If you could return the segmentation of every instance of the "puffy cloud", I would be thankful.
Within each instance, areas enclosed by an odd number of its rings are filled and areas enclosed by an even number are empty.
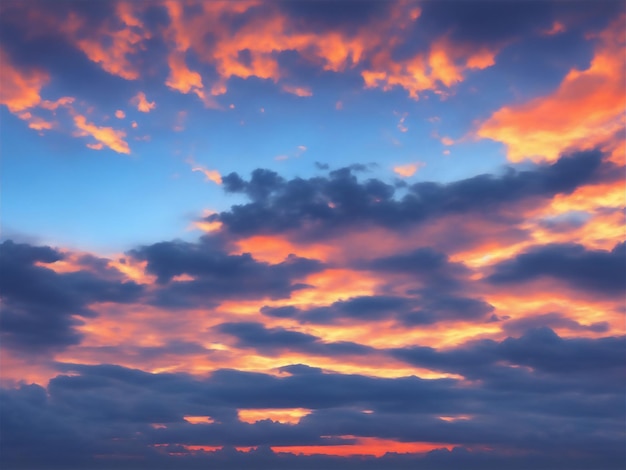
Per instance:
[[[584,246],[573,244],[558,244],[536,247],[518,255],[514,259],[505,261],[496,265],[494,273],[488,278],[491,283],[503,285],[522,282],[545,277],[549,277],[561,280],[575,289],[580,289],[592,292],[596,295],[623,295],[626,285],[626,271],[624,267],[624,261],[626,254],[626,242],[622,242],[614,247],[611,251],[597,250],[587,250]]]
[[[191,171],[202,173],[205,177],[207,181],[211,181],[218,185],[222,183],[222,178],[220,174],[217,170],[213,170],[207,169],[201,166],[194,166]]]
[[[623,348],[623,337],[607,337],[594,339],[580,338],[562,338],[546,327],[529,330],[519,338],[507,338],[500,342],[491,340],[473,341],[457,348],[441,351],[426,347],[411,347],[393,350],[391,353],[400,359],[431,368],[459,373],[472,380],[485,380],[503,387],[513,388],[518,383],[528,380],[525,388],[545,377],[547,381],[542,387],[547,387],[554,384],[557,376],[587,377],[595,380],[595,384],[577,382],[576,388],[599,393],[615,390],[614,381],[622,367],[619,357]],[[520,366],[531,368],[515,377],[515,369]]]
[[[137,15],[137,5],[129,2],[120,2],[116,4],[114,16],[106,19],[95,29],[90,28],[88,20],[84,17],[72,12],[69,17],[61,26],[61,30],[73,44],[87,56],[89,60],[98,64],[107,72],[127,80],[134,80],[139,78],[141,72],[131,57],[139,52],[144,46],[145,41],[151,38],[151,34],[145,27]]]
[[[156,106],[156,102],[149,102],[146,97],[145,93],[140,91],[131,99],[131,103],[135,104],[140,112],[147,113],[154,109]]]
[[[281,262],[276,264],[256,261],[249,253],[238,255],[229,255],[216,246],[214,241],[206,237],[198,243],[191,243],[179,241],[163,242],[138,248],[129,252],[133,257],[142,261],[147,261],[146,271],[156,276],[159,284],[168,286],[159,291],[156,302],[162,305],[190,305],[203,299],[207,302],[228,298],[287,298],[296,290],[306,288],[305,284],[294,282],[310,274],[320,271],[323,267],[320,262],[291,255]],[[175,281],[174,277],[183,275],[191,276],[191,280]]]
[[[363,71],[361,74],[367,88],[379,87],[386,91],[390,90],[396,87],[401,87],[408,91],[410,97],[417,100],[423,91],[434,91],[444,95],[448,89],[464,80],[467,71],[484,69],[493,65],[495,61],[496,51],[486,47],[476,48],[472,45],[454,43],[444,37],[432,43],[429,52],[421,52],[410,58],[402,61],[394,61],[388,51],[380,53],[372,59],[372,67]]]
[[[316,236],[328,236],[346,225],[371,224],[394,229],[413,225],[452,214],[481,213],[488,207],[496,214],[510,205],[533,199],[549,199],[558,194],[569,194],[580,186],[596,181],[609,181],[616,176],[609,168],[616,168],[611,164],[603,164],[601,152],[591,151],[564,156],[552,165],[544,164],[528,170],[510,169],[498,176],[485,174],[447,184],[419,182],[407,187],[407,194],[400,200],[394,198],[395,188],[375,178],[360,182],[349,168],[332,171],[328,177],[298,178],[286,181],[275,172],[259,169],[254,171],[249,182],[234,172],[225,176],[223,180],[225,192],[245,193],[253,202],[234,206],[228,211],[209,216],[209,221],[220,220],[233,234],[248,235],[256,233],[278,233],[288,230],[302,230]]]
[[[313,96],[313,94],[309,87],[302,87],[290,85],[283,85],[283,91],[301,97],[308,97]]]
[[[116,279],[109,279],[95,274],[85,269],[64,273],[58,273],[51,269],[54,263],[62,261],[65,255],[47,246],[41,247],[4,241],[0,247],[3,268],[0,273],[0,291],[4,304],[4,311],[2,317],[2,336],[5,345],[23,352],[40,352],[52,349],[60,349],[80,342],[81,336],[75,328],[84,322],[79,318],[93,317],[97,313],[91,308],[92,304],[104,302],[126,303],[138,300],[142,292],[142,286],[131,281],[124,281],[121,276]]]
[[[419,169],[425,166],[425,163],[421,162],[414,163],[410,163],[410,164],[394,166],[393,171],[400,176],[406,178],[413,176]]]
[[[2,66],[1,79],[0,104],[5,104],[12,113],[17,113],[25,111],[40,104],[42,100],[40,93],[42,88],[49,80],[49,74],[45,71],[34,69],[26,71],[19,70],[10,62],[8,54],[2,49],[0,49],[0,62]]]

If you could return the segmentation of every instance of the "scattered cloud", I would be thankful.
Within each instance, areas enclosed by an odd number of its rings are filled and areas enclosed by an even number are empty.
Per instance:
[[[85,116],[78,114],[74,116],[74,123],[77,129],[76,135],[83,137],[90,136],[98,142],[89,144],[90,148],[98,150],[106,147],[118,153],[126,154],[130,154],[130,148],[125,140],[126,134],[123,130],[116,130],[110,127],[101,127],[87,121]]]
[[[137,106],[138,111],[145,113],[149,113],[152,110],[156,108],[156,103],[148,101],[144,92],[140,92],[131,99],[131,103]]]
[[[393,169],[394,172],[401,177],[407,178],[413,176],[418,170],[426,165],[424,162],[414,162],[416,163],[411,163],[403,165],[394,166]]]

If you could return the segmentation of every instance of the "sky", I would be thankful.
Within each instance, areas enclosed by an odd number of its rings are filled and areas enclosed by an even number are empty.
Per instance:
[[[620,0],[572,1],[128,1],[4,0],[0,5],[1,238],[0,243],[0,464],[7,469],[513,469],[621,470],[626,464],[626,323],[625,142],[626,132],[626,5]]]

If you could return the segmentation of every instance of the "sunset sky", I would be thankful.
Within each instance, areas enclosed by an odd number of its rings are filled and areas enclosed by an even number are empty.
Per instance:
[[[626,244],[625,217],[626,5],[622,0],[568,1],[103,1],[3,0],[0,5],[1,226],[0,255],[0,467],[8,469],[536,469],[622,469],[626,464]]]

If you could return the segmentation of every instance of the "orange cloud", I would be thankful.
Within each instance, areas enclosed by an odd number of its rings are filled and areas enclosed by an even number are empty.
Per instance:
[[[357,441],[353,444],[349,444],[325,446],[316,445],[308,446],[272,446],[271,449],[275,452],[286,452],[305,455],[313,455],[317,454],[340,456],[370,455],[380,457],[389,452],[402,453],[425,453],[437,449],[441,449],[445,448],[451,450],[454,446],[453,444],[437,443],[411,442],[400,442],[389,439],[385,439],[366,437],[342,436],[340,437],[351,438]]]
[[[393,167],[393,171],[400,176],[406,178],[413,176],[418,170],[426,165],[424,162],[417,162],[409,164],[396,166]]]
[[[116,21],[104,23],[100,29],[89,35],[85,35],[86,24],[84,20],[73,12],[63,24],[62,29],[70,41],[92,61],[98,64],[108,73],[130,80],[139,79],[139,70],[135,62],[130,57],[144,48],[144,41],[150,38],[151,34],[137,17],[134,10],[138,5],[131,2],[119,2],[116,7]]]
[[[77,115],[74,118],[74,124],[78,130],[76,134],[78,136],[92,136],[98,143],[87,144],[89,148],[100,150],[105,146],[118,153],[130,154],[130,149],[128,145],[123,139],[126,135],[124,131],[115,129],[108,127],[100,127],[88,122],[85,116]]]
[[[495,63],[495,55],[497,51],[485,48],[474,49],[471,45],[457,44],[443,36],[432,43],[429,51],[419,53],[411,58],[401,61],[394,61],[388,49],[381,51],[374,56],[371,68],[362,71],[361,75],[367,88],[381,87],[385,92],[399,86],[408,91],[411,98],[418,99],[420,93],[427,90],[443,93],[442,88],[448,88],[462,81],[467,71],[487,68]]]
[[[203,90],[204,86],[200,74],[189,69],[186,64],[183,53],[173,52],[168,56],[168,64],[170,69],[170,73],[165,83],[170,88],[185,94],[192,92],[197,95],[200,99],[205,100],[205,94]]]
[[[124,111],[120,110],[117,110],[115,113],[115,117],[117,117],[119,119],[124,119],[126,115],[125,115]]]
[[[141,112],[147,113],[156,107],[156,103],[148,101],[144,92],[138,92],[138,94],[131,99],[131,103],[137,106],[137,109]]]
[[[313,96],[313,94],[309,87],[302,87],[287,85],[283,85],[282,89],[286,92],[301,97],[308,97]]]
[[[408,114],[409,113],[403,113],[400,117],[400,119],[397,125],[397,128],[402,132],[406,132],[408,131],[408,127],[405,126],[404,123]]]
[[[17,113],[39,105],[42,100],[40,94],[41,88],[49,81],[49,77],[48,73],[41,70],[34,69],[30,70],[18,70],[10,61],[8,56],[4,50],[0,49],[0,65],[1,69],[0,78],[0,104],[5,104],[12,113]]]
[[[205,168],[201,166],[192,167],[192,171],[196,172],[200,172],[205,175],[206,181],[211,181],[219,185],[222,184],[222,179],[220,173],[216,170],[210,170]]]
[[[224,94],[227,89],[226,82],[232,77],[246,78],[255,77],[277,82],[283,77],[278,62],[278,54],[285,51],[297,51],[301,56],[326,70],[338,72],[361,63],[368,52],[376,48],[388,33],[403,29],[419,17],[419,9],[412,8],[407,15],[407,6],[394,7],[389,18],[383,18],[374,25],[378,34],[372,34],[371,27],[364,27],[351,35],[335,31],[320,32],[308,32],[296,27],[272,4],[264,4],[266,10],[264,16],[251,16],[235,31],[229,25],[235,15],[240,15],[259,2],[204,2],[193,15],[185,14],[184,3],[166,2],[170,23],[164,34],[173,48],[168,59],[170,74],[167,81],[168,86],[184,93],[194,92],[203,100],[209,99],[207,94],[216,95]],[[189,70],[185,62],[185,55],[192,51],[200,61],[213,65],[219,75],[207,92],[198,72]],[[300,96],[310,96],[310,89],[285,85],[282,89]],[[210,45],[205,40],[206,30],[211,30],[214,40]]]
[[[555,161],[562,151],[572,147],[592,148],[609,138],[625,126],[624,106],[626,98],[626,63],[623,52],[626,44],[626,32],[623,27],[625,19],[621,17],[600,34],[590,66],[585,70],[572,69],[565,77],[558,88],[553,94],[534,99],[524,104],[503,107],[482,123],[476,133],[478,137],[491,139],[506,144],[508,160],[516,162],[528,159],[535,161]]]
[[[38,69],[20,70],[11,63],[8,56],[4,50],[0,49],[0,104],[6,105],[10,112],[16,114],[19,118],[28,122],[29,128],[40,131],[53,129],[56,124],[32,113],[35,108],[42,108],[47,110],[54,111],[60,106],[68,107],[75,99],[70,97],[63,97],[55,101],[42,100],[41,93],[42,87],[46,85],[49,80],[49,76],[47,72]]]
[[[543,31],[542,32],[543,35],[552,36],[566,31],[566,27],[565,26],[562,22],[556,21],[555,21],[550,28]]]
[[[20,119],[28,121],[28,127],[32,129],[41,131],[42,130],[48,130],[54,128],[54,123],[45,120],[39,117],[32,115],[29,111],[25,111],[17,114]]]
[[[54,111],[60,107],[69,107],[76,100],[72,97],[63,97],[53,101],[45,100],[40,103],[40,107],[45,109]]]
[[[276,422],[292,424],[298,424],[301,418],[311,413],[311,409],[297,408],[287,408],[283,409],[238,409],[238,419],[243,422],[253,424],[258,421],[269,419]]]
[[[164,32],[164,36],[173,48],[168,55],[168,64],[170,72],[165,84],[170,88],[185,94],[194,93],[208,106],[217,106],[205,93],[203,81],[199,73],[188,68],[185,57],[187,53],[193,51],[200,57],[205,57],[205,62],[211,62],[211,52],[204,42],[206,31],[210,31],[218,38],[228,36],[228,31],[223,20],[224,15],[243,13],[257,2],[242,1],[238,2],[205,2],[197,5],[199,9],[194,15],[185,15],[183,2],[169,1],[164,3],[171,22]],[[226,90],[223,84],[217,83],[210,92],[216,95],[223,94]]]

